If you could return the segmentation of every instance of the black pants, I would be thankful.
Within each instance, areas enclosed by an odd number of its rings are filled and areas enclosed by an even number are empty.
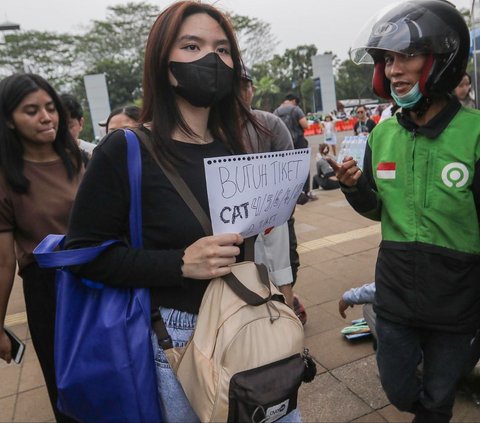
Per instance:
[[[68,423],[76,421],[59,412],[56,405],[57,401],[57,392],[55,376],[54,359],[54,335],[56,303],[55,286],[55,269],[40,269],[37,264],[31,264],[22,271],[23,287],[28,323],[33,345],[35,349],[45,380],[50,400],[57,422]]]
[[[311,183],[310,185],[311,177],[310,173],[309,171],[308,176],[303,187],[303,192],[307,194],[308,193],[311,191],[311,187],[310,189]]]
[[[377,316],[376,327],[378,339],[377,360],[382,385],[389,400],[401,411],[408,411],[415,414],[415,423],[446,423],[450,421],[455,398],[455,391],[457,383],[471,357],[471,349],[470,344],[474,334],[454,333],[443,332],[404,325],[387,320]],[[417,371],[417,364],[423,359],[423,370],[420,378]]]
[[[300,134],[294,142],[294,149],[299,149],[308,148],[309,144],[307,139],[302,135],[301,136]],[[311,186],[310,179],[311,181],[310,175],[310,171],[303,187],[303,192],[307,194],[311,191]]]

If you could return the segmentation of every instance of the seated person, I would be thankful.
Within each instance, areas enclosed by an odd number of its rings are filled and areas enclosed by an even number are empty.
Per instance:
[[[346,318],[345,310],[356,305],[363,305],[363,313],[365,320],[371,331],[376,343],[377,336],[375,327],[376,323],[376,316],[372,306],[373,305],[376,287],[375,286],[375,282],[372,282],[359,287],[352,288],[344,293],[339,301],[339,312],[342,317]]]
[[[329,146],[325,143],[319,144],[319,152],[316,157],[317,175],[314,176],[313,181],[313,188],[316,189],[321,186],[325,190],[329,190],[336,189],[340,187],[338,180],[335,175],[335,173],[326,159],[328,155],[329,150]]]
[[[338,303],[338,310],[340,315],[344,318],[346,318],[345,310],[356,305],[363,305],[363,315],[365,320],[371,331],[374,338],[374,349],[376,349],[377,336],[376,331],[376,314],[373,308],[375,293],[376,289],[375,282],[371,282],[358,287],[351,288],[350,290],[344,292]],[[480,356],[480,329],[475,335],[471,342],[471,355],[467,363],[465,363],[464,377],[468,376],[473,371],[479,360]],[[423,366],[419,366],[420,372]]]

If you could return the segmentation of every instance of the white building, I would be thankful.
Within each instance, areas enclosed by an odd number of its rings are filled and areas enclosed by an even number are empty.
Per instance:
[[[324,114],[329,113],[336,109],[336,101],[335,84],[333,72],[333,58],[331,54],[321,54],[312,57],[313,76],[314,86],[314,111]]]

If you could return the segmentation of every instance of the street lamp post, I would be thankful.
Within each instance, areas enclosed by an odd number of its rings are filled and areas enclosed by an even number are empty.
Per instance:
[[[12,22],[6,21],[2,23],[0,23],[0,32],[3,32],[20,30],[20,25]],[[2,41],[5,42],[5,39]]]
[[[20,28],[20,25],[15,23],[6,21],[6,22],[0,24],[0,31],[17,30],[21,29]]]
[[[15,31],[20,30],[20,25],[12,22],[6,21],[2,23],[0,23],[0,32],[3,36],[3,41],[0,37],[0,45],[6,43],[5,37],[5,33],[11,31]]]

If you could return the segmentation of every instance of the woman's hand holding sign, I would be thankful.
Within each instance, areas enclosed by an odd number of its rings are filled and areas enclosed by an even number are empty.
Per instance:
[[[362,173],[361,169],[357,166],[357,162],[350,156],[344,157],[343,163],[338,163],[334,160],[328,156],[326,159],[334,171],[339,182],[345,186],[352,187],[356,185]]]
[[[182,273],[184,277],[202,280],[210,279],[226,275],[231,271],[229,265],[234,264],[236,260],[236,256],[240,255],[240,248],[237,246],[243,243],[242,235],[230,233],[204,237],[199,239],[184,250]]]

